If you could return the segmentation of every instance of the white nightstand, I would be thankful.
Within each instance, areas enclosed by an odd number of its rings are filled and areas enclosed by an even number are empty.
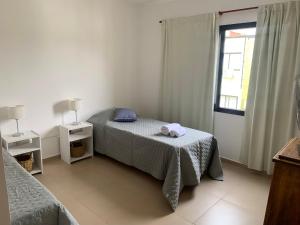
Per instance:
[[[41,144],[41,139],[40,135],[33,131],[26,131],[23,135],[18,137],[14,137],[11,135],[6,135],[2,136],[2,147],[6,150],[7,150],[10,155],[14,157],[20,155],[28,153],[33,153],[33,169],[31,172],[32,176],[34,174],[43,173],[42,151]]]
[[[60,128],[60,143],[61,159],[65,161],[66,163],[70,164],[77,161],[93,156],[93,125],[87,122],[82,122],[78,125],[61,125]],[[71,143],[76,141],[81,141],[85,143],[86,149],[86,153],[81,157],[75,158],[71,157],[70,147]]]

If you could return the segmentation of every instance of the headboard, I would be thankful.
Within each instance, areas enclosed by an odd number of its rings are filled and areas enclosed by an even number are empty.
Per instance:
[[[10,218],[8,200],[6,186],[5,176],[4,171],[4,167],[2,151],[1,132],[0,134],[0,174],[0,212],[1,224],[6,225],[10,225]]]

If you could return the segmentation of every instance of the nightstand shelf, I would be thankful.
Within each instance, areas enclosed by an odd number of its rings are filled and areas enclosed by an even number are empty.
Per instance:
[[[70,164],[75,162],[86,158],[93,157],[93,125],[87,122],[82,122],[78,125],[64,125],[60,126],[60,143],[61,159],[67,163]],[[86,149],[86,153],[83,156],[74,158],[75,157],[71,157],[71,143],[75,142],[80,141],[85,144],[84,145]]]
[[[33,131],[26,131],[23,135],[18,137],[14,137],[11,135],[4,135],[2,138],[2,146],[10,155],[14,157],[25,154],[30,153],[34,154],[33,155],[33,170],[30,172],[32,175],[40,173],[43,173],[42,151],[41,146],[41,140],[40,135]]]
[[[38,151],[40,151],[40,149],[34,148],[25,148],[27,149],[19,148],[14,148],[16,149],[12,149],[8,151],[11,156],[16,156],[24,154],[33,152]]]
[[[33,175],[37,174],[42,173],[42,170],[37,168],[38,167],[34,166],[32,171],[29,173]]]
[[[90,134],[82,133],[78,133],[80,134],[70,134],[70,140],[68,141],[72,142],[85,139],[90,137]]]
[[[10,155],[15,156],[23,154],[32,152],[37,151],[38,151],[41,149],[37,147],[34,147],[30,144],[23,144],[25,145],[15,146],[10,148],[9,151]]]
[[[88,152],[84,154],[84,156],[76,158],[71,157],[70,162],[71,160],[71,163],[82,160],[83,159],[88,158],[93,156],[93,154]]]

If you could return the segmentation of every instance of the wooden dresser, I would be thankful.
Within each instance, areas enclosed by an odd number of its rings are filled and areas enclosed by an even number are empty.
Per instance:
[[[265,216],[264,225],[300,225],[300,156],[298,150],[298,144],[300,146],[300,138],[294,138],[273,158],[273,162],[275,162],[274,172],[271,185],[267,207]]]

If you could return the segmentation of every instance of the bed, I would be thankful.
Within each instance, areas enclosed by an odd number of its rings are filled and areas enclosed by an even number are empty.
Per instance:
[[[4,149],[2,152],[4,162],[4,166],[8,196],[9,207],[10,211],[11,225],[79,225],[73,217],[55,197],[37,180],[20,166],[14,158],[7,153]]]
[[[169,202],[172,209],[175,210],[178,204],[179,195],[184,186],[192,186],[200,183],[200,178],[206,173],[215,180],[223,180],[223,173],[220,161],[217,142],[213,135],[193,129],[186,128],[187,132],[185,136],[178,138],[167,137],[160,134],[160,130],[161,126],[166,124],[165,122],[144,118],[139,118],[136,122],[130,123],[123,123],[111,121],[114,110],[110,109],[99,113],[91,117],[88,121],[94,125],[94,147],[96,152],[106,155],[121,162],[134,167],[147,173],[159,180],[163,180],[163,194]]]

